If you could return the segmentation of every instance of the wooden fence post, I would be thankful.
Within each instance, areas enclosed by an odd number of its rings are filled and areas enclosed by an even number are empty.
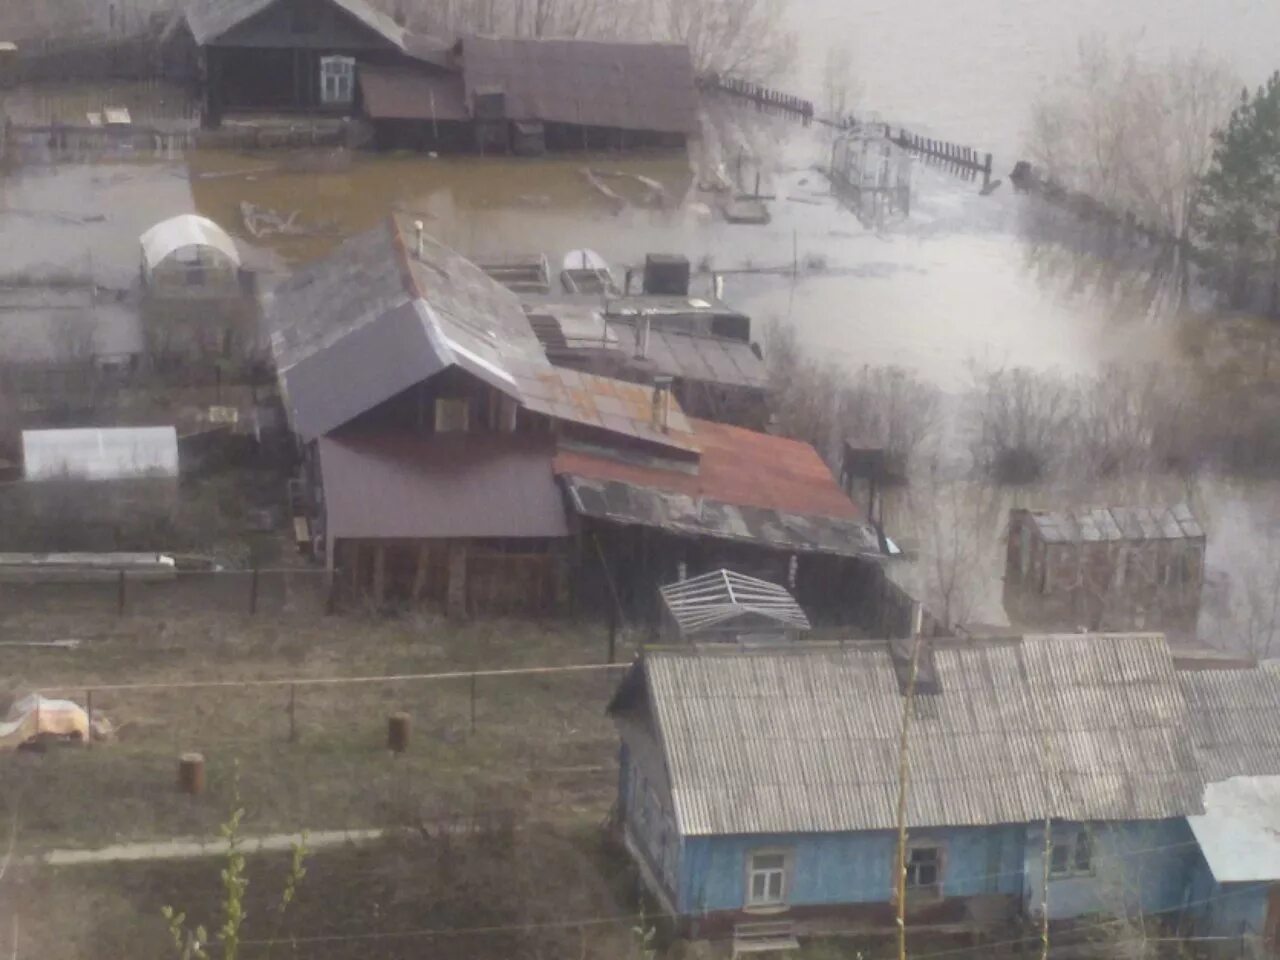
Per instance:
[[[256,615],[257,611],[259,594],[259,568],[256,561],[252,569],[250,589],[249,612],[251,616]]]
[[[290,684],[289,693],[289,703],[287,708],[289,719],[289,742],[293,743],[297,742],[296,716],[296,684]]]
[[[118,573],[118,580],[117,599],[118,615],[122,616],[125,612],[126,604],[126,573],[122,568]]]
[[[474,735],[476,731],[476,699],[477,677],[475,672],[472,672],[470,678],[470,732]]]

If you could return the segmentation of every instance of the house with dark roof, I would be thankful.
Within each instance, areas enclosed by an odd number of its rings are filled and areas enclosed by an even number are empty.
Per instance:
[[[722,644],[647,649],[622,681],[608,709],[621,737],[618,821],[623,838],[654,897],[696,937],[727,937],[741,924],[766,920],[795,933],[841,929],[891,932],[895,918],[903,709],[912,711],[907,748],[905,880],[909,925],[970,931],[1044,911],[1055,921],[1095,914],[1158,915],[1182,908],[1196,845],[1185,818],[1203,813],[1203,782],[1191,736],[1192,723],[1166,642],[1159,634],[1029,636],[1004,640],[931,642],[920,657],[913,697],[907,703],[911,656],[901,643],[793,643],[747,648]]]
[[[1182,640],[1195,636],[1204,576],[1206,537],[1204,529],[1186,504],[1172,507],[1123,506],[1056,511],[1018,509],[1010,511],[1003,606],[1017,628],[1049,630],[1160,630]]]
[[[599,607],[629,617],[658,616],[658,587],[686,575],[727,566],[795,584],[798,598],[820,616],[829,610],[847,620],[866,613],[859,601],[884,594],[861,587],[880,576],[878,539],[809,445],[687,417],[669,391],[552,365],[517,297],[469,261],[425,234],[419,224],[397,214],[379,228],[346,241],[330,258],[303,268],[273,294],[265,309],[269,339],[288,419],[304,450],[310,533],[345,595],[385,602],[431,600],[455,612]]]
[[[344,116],[357,111],[357,71],[404,70],[433,77],[448,73],[448,44],[413,35],[367,0],[189,0],[184,15],[185,32],[196,51],[204,99],[205,125],[217,127],[227,113],[314,113]]]

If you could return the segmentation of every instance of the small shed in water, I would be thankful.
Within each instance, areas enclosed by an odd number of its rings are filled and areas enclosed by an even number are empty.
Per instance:
[[[801,634],[810,629],[810,623],[802,608],[784,586],[725,569],[721,569],[662,587],[664,639],[672,641],[705,642],[710,641],[752,642],[773,642],[799,639]]]
[[[1005,612],[1016,625],[1046,629],[1160,629],[1174,635],[1188,636],[1195,632],[1204,573],[1205,531],[1186,505],[1169,508],[1133,507],[1092,508],[1063,511],[1012,510],[1010,514],[1004,593]]]

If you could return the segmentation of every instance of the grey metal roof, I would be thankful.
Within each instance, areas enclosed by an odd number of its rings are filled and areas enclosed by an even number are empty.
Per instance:
[[[1049,816],[1070,820],[1154,820],[1201,812],[1203,783],[1190,742],[1187,713],[1168,650],[1161,635],[1092,635],[1032,636],[1018,641],[968,642],[934,648],[934,664],[942,692],[919,697],[911,731],[907,820],[910,826],[980,825],[1029,822]],[[848,646],[803,644],[760,650],[714,647],[648,651],[634,669],[645,675],[648,698],[662,741],[679,830],[686,835],[874,830],[895,828],[902,698],[887,644]]]
[[[569,535],[563,503],[550,466],[555,446],[551,436],[495,435],[452,435],[424,438],[392,437],[353,437],[323,438],[318,442],[325,498],[327,533],[334,538],[492,538],[563,537]]]
[[[853,556],[880,555],[879,542],[873,528],[861,520],[792,513],[772,508],[733,503],[610,479],[587,477],[561,472],[574,511],[581,515],[623,524],[646,526],[684,535],[753,543],[793,552]]]
[[[693,133],[697,125],[697,101],[692,57],[687,46],[675,44],[606,42],[582,40],[474,37],[462,40],[463,69],[468,103],[474,105],[475,92],[503,91],[508,120],[534,120],[635,130]]]
[[[1028,511],[1043,540],[1049,543],[1072,542],[1107,542],[1205,538],[1205,531],[1186,504],[1169,508],[1137,506],[1091,508],[1063,511]]]
[[[672,398],[665,430],[653,424],[651,391],[638,385],[551,366],[516,296],[462,256],[424,233],[420,244],[410,218],[396,214],[385,225],[345,242],[332,256],[300,270],[271,297],[265,312],[277,369],[295,430],[306,439],[322,436],[399,393],[449,367],[457,366],[536,412],[691,455],[698,452],[689,423]]]
[[[684,635],[691,635],[727,622],[748,618],[757,621],[763,620],[787,627],[809,630],[810,623],[803,610],[785,587],[726,569],[722,569],[662,587],[660,593],[664,606]]]
[[[1254,882],[1280,880],[1280,776],[1240,777],[1221,782],[1207,784],[1204,815],[1188,816],[1188,823],[1217,883]]]
[[[278,0],[190,0],[186,7],[186,21],[196,43],[201,46],[211,43],[245,21],[274,5]],[[364,0],[329,0],[401,50],[406,48],[406,31],[389,16]]]
[[[1179,682],[1189,707],[1195,746],[1207,780],[1219,781],[1238,776],[1280,775],[1280,672],[1265,668],[1185,670],[1179,673]]]

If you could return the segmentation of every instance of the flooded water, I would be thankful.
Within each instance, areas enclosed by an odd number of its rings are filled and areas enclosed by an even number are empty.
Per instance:
[[[726,299],[753,316],[756,339],[773,319],[792,322],[809,352],[846,368],[890,364],[909,368],[957,398],[971,381],[971,366],[1023,366],[1085,375],[1116,359],[1178,363],[1181,351],[1172,330],[1078,285],[1057,283],[1021,235],[1028,205],[1039,201],[1001,189],[984,198],[978,184],[917,163],[909,218],[868,227],[838,202],[819,169],[831,148],[822,131],[747,113],[721,125],[694,149],[695,164],[682,157],[575,156],[540,160],[356,153],[193,151],[180,161],[141,157],[100,162],[47,162],[22,165],[0,179],[0,234],[6,274],[91,276],[100,286],[127,289],[138,275],[138,237],[149,225],[179,213],[197,211],[221,223],[242,244],[249,262],[276,272],[320,256],[398,208],[420,217],[430,233],[473,257],[544,252],[554,265],[569,249],[592,247],[619,270],[656,251],[684,253],[702,271],[726,271]],[[1205,640],[1236,644],[1246,618],[1237,615],[1274,523],[1280,519],[1280,491],[1268,485],[1205,480],[1189,491],[1177,483],[1145,494],[1162,500],[1191,498],[1210,521],[1213,588],[1206,603]],[[1001,623],[999,596],[1002,518],[1013,503],[1059,508],[1091,502],[1114,502],[1129,490],[1046,487],[996,491],[999,502],[966,516],[975,544],[967,565],[980,572],[965,619]],[[698,186],[714,170],[736,176],[737,135],[751,148],[744,182],[761,170],[761,191],[771,196],[772,222],[763,226],[730,225],[711,209],[717,201]],[[936,555],[939,524],[927,491],[912,489],[891,507],[891,531]],[[291,223],[290,233],[253,235],[243,215],[245,205]],[[928,562],[914,571],[928,597]],[[610,187],[611,196],[594,186],[586,171]]]
[[[853,48],[863,91],[860,107],[890,120],[930,130],[933,136],[968,143],[996,152],[999,169],[1006,170],[1024,150],[1024,131],[1030,104],[1037,91],[1070,64],[1079,37],[1092,33],[1119,41],[1124,47],[1163,56],[1172,51],[1190,52],[1200,47],[1226,60],[1243,81],[1256,86],[1277,67],[1274,39],[1280,35],[1280,4],[1265,0],[977,0],[961,3],[940,3],[935,0],[791,0],[790,13],[802,47],[797,83],[815,97],[821,92],[823,62],[831,43],[847,44]]]

